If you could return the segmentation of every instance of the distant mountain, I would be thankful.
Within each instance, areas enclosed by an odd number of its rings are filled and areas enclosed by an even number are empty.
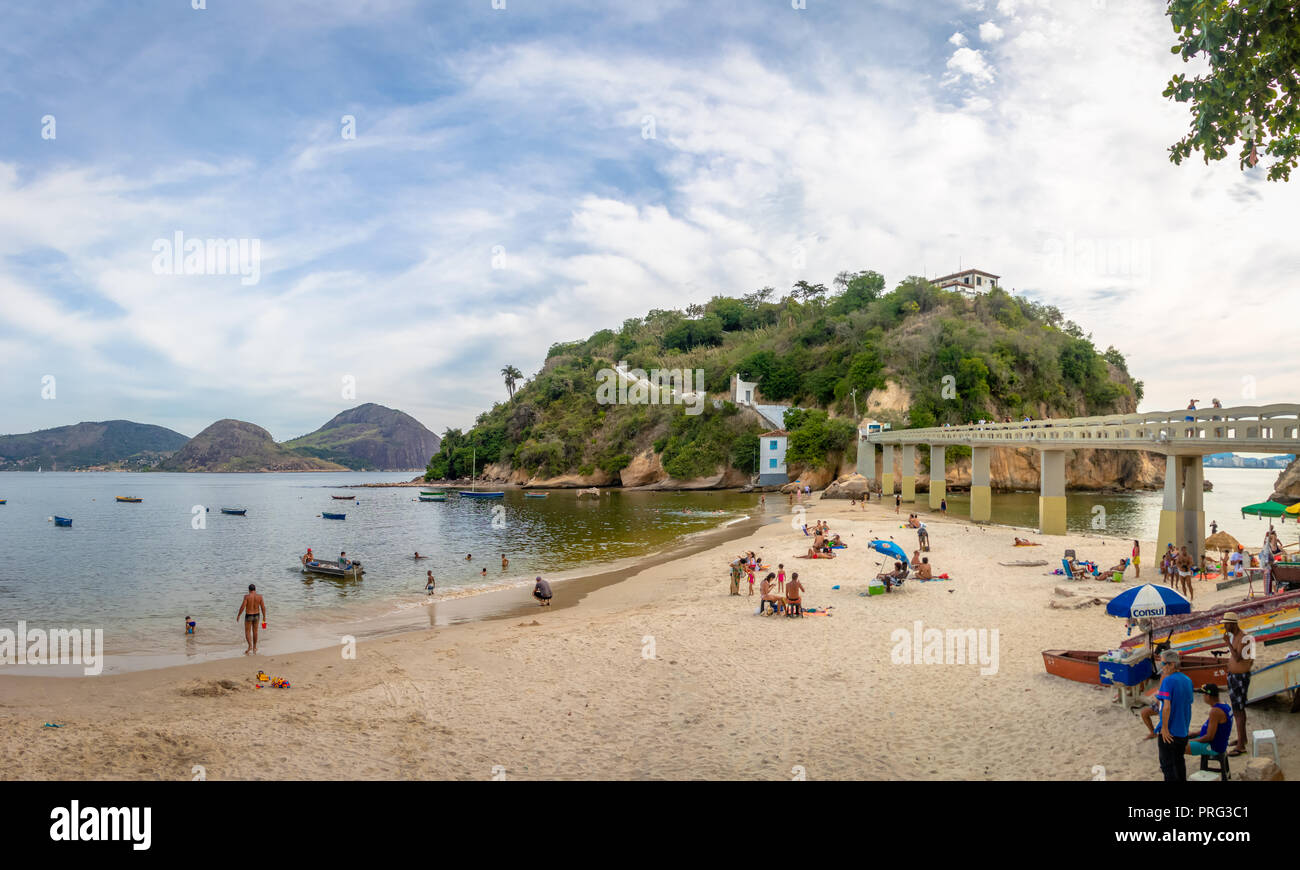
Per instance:
[[[211,424],[157,468],[162,471],[201,472],[263,472],[330,471],[347,470],[339,464],[295,453],[276,443],[268,431],[258,426],[238,420],[224,419]]]
[[[299,454],[336,463],[356,470],[408,470],[425,468],[431,457],[440,450],[441,439],[417,420],[403,412],[372,403],[367,403],[339,414],[315,432],[285,442],[281,445]]]
[[[68,470],[95,468],[136,470],[156,465],[182,447],[188,440],[184,435],[161,426],[137,423],[125,420],[86,422],[24,434],[0,436],[0,470],[34,470],[38,468]]]

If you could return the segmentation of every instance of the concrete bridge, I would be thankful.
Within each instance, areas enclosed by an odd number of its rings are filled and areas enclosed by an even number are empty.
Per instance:
[[[916,502],[916,448],[930,450],[929,508],[937,510],[945,494],[945,447],[951,443],[972,449],[971,520],[984,523],[991,519],[990,449],[994,447],[1033,447],[1041,452],[1039,519],[1042,534],[1064,535],[1066,528],[1065,451],[1080,448],[1149,451],[1166,456],[1164,499],[1159,526],[1158,553],[1169,543],[1184,546],[1198,559],[1204,542],[1203,455],[1226,452],[1279,454],[1300,452],[1300,404],[1275,404],[1263,406],[1187,410],[874,432],[860,437],[857,471],[872,481],[879,481],[884,494],[895,492],[893,466],[901,448],[901,496],[904,501]],[[884,450],[883,470],[876,469],[881,456],[878,446]]]

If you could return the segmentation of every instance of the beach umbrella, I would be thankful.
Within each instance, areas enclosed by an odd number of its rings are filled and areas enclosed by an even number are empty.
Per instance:
[[[909,558],[896,542],[876,539],[869,543],[870,548],[881,554],[902,562],[906,565],[910,562]]]
[[[1300,502],[1296,503],[1286,508],[1285,513],[1295,515],[1300,515]]]
[[[1167,586],[1156,584],[1145,584],[1124,591],[1112,599],[1106,606],[1106,612],[1111,615],[1128,618],[1146,619],[1165,615],[1189,613],[1191,609],[1191,603],[1178,592]]]
[[[1220,550],[1231,551],[1236,549],[1240,544],[1238,540],[1226,532],[1220,531],[1206,538],[1203,546],[1205,550]]]

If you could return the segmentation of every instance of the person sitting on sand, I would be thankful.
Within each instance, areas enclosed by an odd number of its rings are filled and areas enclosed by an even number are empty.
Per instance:
[[[430,595],[434,594],[435,588],[435,579],[430,569],[426,574],[426,592]]]
[[[1112,575],[1118,573],[1122,576],[1127,569],[1129,562],[1127,558],[1121,558],[1117,564],[1106,570],[1105,574]]]
[[[790,616],[796,613],[802,613],[801,601],[804,588],[799,580],[799,574],[794,572],[786,585],[785,595],[786,607],[786,615]]]
[[[902,563],[895,561],[893,571],[877,574],[875,579],[883,581],[886,593],[890,592],[891,587],[899,577],[901,571],[905,576],[906,570]]]
[[[539,602],[539,606],[550,606],[553,594],[549,583],[540,576],[536,576],[535,584],[533,595]]]
[[[769,602],[771,603],[771,613],[775,615],[777,612],[777,606],[782,600],[775,594],[774,583],[775,573],[769,573],[762,581],[760,585],[760,614],[764,613],[764,605]]]
[[[932,567],[928,561],[928,557],[923,557],[920,563],[916,567],[916,579],[927,581],[933,579]]]

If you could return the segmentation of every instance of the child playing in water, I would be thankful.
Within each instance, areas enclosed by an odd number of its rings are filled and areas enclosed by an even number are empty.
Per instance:
[[[435,589],[435,580],[431,570],[426,572],[427,575],[426,580],[426,588],[427,594],[432,595]]]
[[[196,621],[191,618],[188,614],[185,618],[185,634],[194,634],[196,625]]]

